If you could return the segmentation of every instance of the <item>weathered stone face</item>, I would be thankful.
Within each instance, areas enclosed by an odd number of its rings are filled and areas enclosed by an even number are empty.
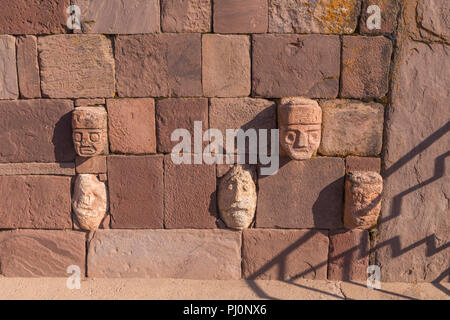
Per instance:
[[[107,209],[107,193],[105,184],[97,179],[96,175],[90,174],[81,174],[76,177],[73,199],[72,197],[72,206],[76,217],[80,227],[85,230],[96,230],[105,216]]]
[[[253,180],[251,171],[240,166],[235,166],[220,180],[218,195],[218,205],[221,218],[229,228],[241,230],[249,227],[253,220],[256,208],[256,199],[257,197],[255,184]]]
[[[106,131],[107,125],[107,113],[103,108],[97,107],[82,107],[74,110],[72,116],[73,141],[76,153],[80,156],[85,157],[90,157],[104,154],[107,147],[107,135]]]
[[[347,173],[346,184],[344,218],[344,224],[347,229],[369,229],[376,225],[381,209],[381,196],[383,188],[383,181],[381,176],[375,172],[369,172],[356,171]]]
[[[316,101],[302,98],[295,98],[293,99],[282,99],[278,108],[280,135],[280,145],[283,150],[291,159],[298,160],[310,159],[316,152],[319,147],[321,139],[321,133],[322,111]]]

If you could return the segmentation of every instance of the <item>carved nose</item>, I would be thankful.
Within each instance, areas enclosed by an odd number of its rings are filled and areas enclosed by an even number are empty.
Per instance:
[[[295,146],[296,147],[306,147],[307,145],[308,139],[306,134],[300,131],[300,133],[299,131],[296,137]]]

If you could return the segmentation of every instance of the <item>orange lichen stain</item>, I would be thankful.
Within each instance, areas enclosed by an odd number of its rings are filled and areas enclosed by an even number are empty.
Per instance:
[[[323,23],[323,28],[328,31],[332,33],[351,32],[353,31],[352,20],[352,16],[355,15],[355,0],[320,0],[315,10],[314,16]]]

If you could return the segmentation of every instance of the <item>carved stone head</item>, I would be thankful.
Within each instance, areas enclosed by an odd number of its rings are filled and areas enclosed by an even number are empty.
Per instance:
[[[239,165],[232,168],[225,176],[221,178],[218,191],[218,206],[221,218],[229,228],[241,230],[249,227],[253,220],[255,215],[257,195],[256,194],[256,187],[252,175],[251,169],[246,169]]]
[[[349,229],[369,229],[376,225],[381,209],[381,199],[383,187],[383,179],[377,172],[365,171],[356,171],[347,173],[346,179],[345,198],[344,223],[345,227]]]
[[[278,109],[278,113],[280,136],[280,144],[282,151],[292,159],[297,160],[302,160],[311,158],[316,152],[320,145],[321,137],[322,110],[316,101],[305,98],[286,98],[281,100]]]
[[[72,207],[80,228],[84,230],[96,230],[105,216],[108,207],[106,187],[105,183],[99,181],[95,175],[91,174],[79,174],[76,179],[74,188],[74,192],[72,200]]]
[[[81,107],[75,109],[72,115],[72,119],[73,141],[76,153],[80,156],[85,157],[91,157],[103,154],[107,151],[107,111],[102,107]]]

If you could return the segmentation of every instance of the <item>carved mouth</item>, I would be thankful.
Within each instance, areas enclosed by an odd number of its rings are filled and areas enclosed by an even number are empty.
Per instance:
[[[90,155],[95,153],[95,149],[91,147],[80,147],[80,153],[83,154]]]

